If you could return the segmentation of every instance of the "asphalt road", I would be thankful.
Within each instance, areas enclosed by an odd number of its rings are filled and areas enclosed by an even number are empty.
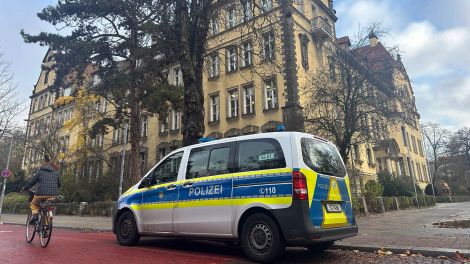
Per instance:
[[[250,263],[244,258],[242,250],[238,247],[226,245],[222,243],[203,241],[190,241],[170,239],[144,239],[135,247],[123,247],[118,245],[113,234],[109,232],[86,232],[58,229],[54,229],[51,241],[47,248],[42,249],[36,237],[32,244],[25,243],[23,226],[15,225],[0,225],[0,263],[30,263],[39,264],[60,263],[71,264],[78,263],[82,264],[87,263],[182,263],[210,263],[214,264],[223,263],[233,264]],[[462,263],[418,256],[411,257],[401,257],[397,255],[385,256],[369,253],[356,253],[349,251],[332,250],[320,255],[315,255],[302,248],[289,248],[279,263],[310,263],[317,264],[356,263],[360,264],[365,263]]]

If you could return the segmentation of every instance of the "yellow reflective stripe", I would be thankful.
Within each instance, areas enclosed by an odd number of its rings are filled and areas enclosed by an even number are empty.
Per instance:
[[[300,168],[300,172],[305,175],[307,183],[308,194],[309,204],[309,208],[311,207],[311,203],[312,203],[315,190],[316,183],[317,179],[317,173],[310,169],[306,169],[302,168],[301,170]]]
[[[337,227],[344,226],[348,224],[347,219],[345,212],[337,213],[328,213],[324,205],[322,205],[323,214],[324,218],[321,227],[324,228],[332,228]],[[342,199],[338,184],[336,178],[332,177],[330,177],[330,181],[328,195],[327,200],[330,201],[342,201]]]
[[[350,187],[350,182],[349,177],[347,174],[344,178],[345,183],[347,187],[349,198],[351,202],[352,200],[352,199]]]

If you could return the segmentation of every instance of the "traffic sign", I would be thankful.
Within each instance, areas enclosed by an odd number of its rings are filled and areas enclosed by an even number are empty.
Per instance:
[[[5,170],[2,170],[1,175],[2,177],[7,178],[11,176],[11,171],[7,169],[3,169]]]

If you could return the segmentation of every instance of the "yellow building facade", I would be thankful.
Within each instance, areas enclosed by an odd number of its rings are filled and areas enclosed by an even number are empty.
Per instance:
[[[335,23],[337,19],[331,0],[305,0],[281,6],[275,0],[255,0],[249,1],[219,0],[214,2],[214,14],[211,20],[207,42],[207,53],[203,81],[206,137],[219,138],[275,131],[278,125],[283,124],[290,130],[303,130],[303,125],[295,122],[301,113],[302,98],[299,91],[318,66],[327,64],[328,51],[336,40]],[[381,144],[366,144],[354,147],[351,162],[366,180],[376,178],[377,172],[383,170],[395,175],[413,175],[422,188],[429,182],[423,152],[417,115],[414,122],[386,127]],[[181,146],[182,113],[170,109],[167,116],[159,116],[143,113],[141,148],[141,164],[144,172],[171,151]],[[52,108],[55,98],[49,88],[54,76],[51,72],[42,71],[31,97],[31,109],[28,121],[28,136],[34,136],[38,124],[50,122],[45,119],[60,119],[63,111],[65,120],[73,104],[66,105],[61,108]],[[95,144],[106,151],[106,156],[110,161],[108,166],[102,162],[94,161],[80,172],[83,177],[96,178],[110,169],[118,173],[122,150],[129,150],[130,146],[124,138],[125,132],[124,126],[120,128],[111,128],[108,134],[103,135]],[[170,84],[183,85],[182,73],[178,65],[173,65],[166,70]],[[396,70],[397,80],[404,80],[395,84],[412,98],[412,88],[405,72]],[[37,163],[38,157],[27,149],[24,167]],[[72,145],[75,138],[72,131],[64,136],[64,144]],[[49,94],[47,105],[38,106],[45,100],[45,94]],[[104,107],[103,112],[112,111],[111,107]],[[49,63],[47,54],[44,63]],[[402,137],[406,136],[406,143]]]

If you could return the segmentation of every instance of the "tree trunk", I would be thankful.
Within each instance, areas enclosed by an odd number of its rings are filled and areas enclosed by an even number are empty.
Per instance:
[[[130,153],[130,178],[131,182],[137,182],[141,177],[141,172],[139,156],[140,154],[140,104],[133,99],[134,103],[130,107],[130,122],[129,127],[131,148]],[[124,138],[124,144],[127,144],[127,140],[128,139]],[[131,97],[138,98],[136,93]],[[137,89],[132,89],[138,93]]]

